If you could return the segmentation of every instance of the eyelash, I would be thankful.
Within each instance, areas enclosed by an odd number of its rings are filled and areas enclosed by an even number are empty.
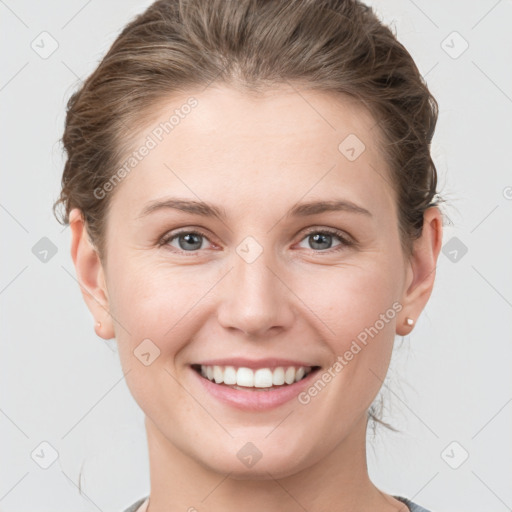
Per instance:
[[[300,242],[312,234],[327,234],[336,236],[340,240],[341,244],[333,248],[324,250],[316,250],[312,249],[310,250],[316,253],[330,253],[342,250],[347,247],[355,246],[356,242],[348,238],[343,232],[333,228],[324,228],[320,229],[316,228],[312,228],[306,232]],[[169,242],[183,234],[190,234],[199,235],[211,242],[206,234],[200,230],[196,229],[190,230],[182,230],[177,232],[173,232],[163,236],[158,243],[158,247],[166,246]],[[190,253],[190,255],[197,254],[198,250],[192,251],[185,251],[172,247],[171,251],[179,253]]]

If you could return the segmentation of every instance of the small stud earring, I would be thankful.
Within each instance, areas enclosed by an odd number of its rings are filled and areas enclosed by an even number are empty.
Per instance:
[[[405,319],[407,325],[412,326],[414,324],[414,320],[411,318],[410,317],[406,317],[406,321]]]
[[[98,321],[97,320],[96,325],[98,328],[98,329],[101,328],[101,323],[102,322]]]

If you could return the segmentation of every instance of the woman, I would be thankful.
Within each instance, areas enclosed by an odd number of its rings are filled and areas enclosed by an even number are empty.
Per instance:
[[[406,498],[384,493],[370,481],[366,464],[366,431],[369,418],[379,421],[371,407],[387,372],[395,336],[409,334],[431,295],[442,238],[442,216],[435,200],[437,179],[430,149],[438,108],[410,55],[367,6],[355,1],[159,0],[126,26],[94,73],[69,100],[63,143],[68,154],[59,201],[72,232],[72,256],[85,301],[94,317],[96,333],[104,339],[116,338],[128,388],[145,414],[150,463],[151,491],[126,510],[154,512],[176,510],[243,511],[426,511]]]

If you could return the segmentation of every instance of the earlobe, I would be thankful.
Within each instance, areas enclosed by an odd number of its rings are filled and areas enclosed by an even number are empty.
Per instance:
[[[425,210],[423,228],[421,237],[414,242],[413,253],[410,259],[401,303],[403,307],[401,314],[397,319],[396,334],[403,336],[410,334],[414,324],[408,323],[406,318],[417,319],[431,296],[435,280],[437,262],[442,243],[442,215],[438,207],[431,207]]]
[[[104,270],[97,251],[89,238],[81,211],[76,208],[70,212],[69,221],[72,236],[71,249],[71,255],[82,294],[88,308],[93,316],[97,335],[105,339],[112,339],[115,335],[110,310]]]

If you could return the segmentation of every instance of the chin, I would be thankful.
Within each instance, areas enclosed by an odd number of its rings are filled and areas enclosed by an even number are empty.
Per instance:
[[[230,478],[237,480],[267,480],[284,478],[295,474],[308,466],[307,450],[299,435],[294,446],[290,446],[288,436],[288,446],[280,439],[272,440],[254,436],[243,436],[244,441],[237,439],[227,446],[217,445],[214,449],[204,450],[210,457],[205,461],[201,454],[197,454],[199,462],[210,470],[224,475],[229,474]],[[249,439],[256,439],[250,442]],[[267,430],[265,435],[269,435]]]
[[[228,460],[218,465],[212,466],[210,461],[208,466],[210,470],[214,471],[220,474],[229,474],[230,479],[239,480],[261,480],[261,481],[285,478],[295,474],[303,469],[297,462],[298,457],[283,458],[282,455],[271,460],[265,460],[261,459],[250,468],[245,467],[240,463],[233,463],[232,459]]]

